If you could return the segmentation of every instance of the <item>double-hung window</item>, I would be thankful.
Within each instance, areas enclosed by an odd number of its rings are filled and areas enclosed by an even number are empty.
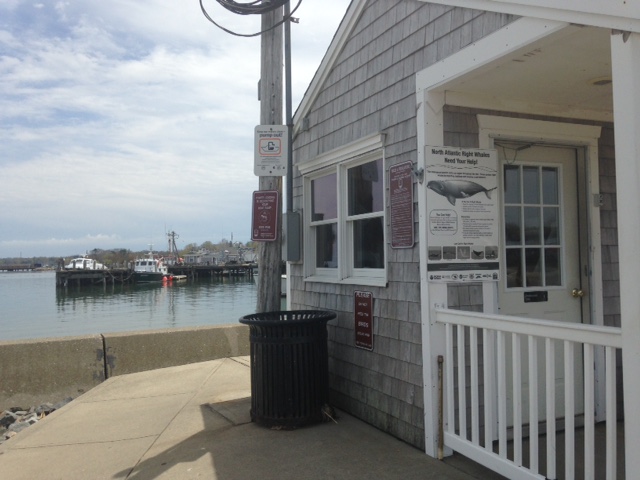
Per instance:
[[[349,283],[368,285],[382,285],[386,284],[385,235],[385,172],[382,144],[377,136],[328,154],[300,168],[304,176],[306,213],[305,222],[305,278],[310,281]]]

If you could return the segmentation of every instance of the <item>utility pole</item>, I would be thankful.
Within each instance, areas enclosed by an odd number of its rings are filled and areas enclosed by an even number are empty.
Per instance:
[[[271,28],[282,21],[283,15],[282,7],[262,14],[261,57],[261,75],[259,91],[260,97],[260,125],[283,125],[283,81],[282,77],[283,61],[283,43],[282,24],[275,28]],[[259,190],[277,191],[279,199],[278,221],[276,226],[277,236],[276,241],[258,242],[258,263],[259,269],[257,307],[257,313],[280,310],[281,294],[282,231],[282,217],[281,212],[283,187],[281,176],[259,176]]]

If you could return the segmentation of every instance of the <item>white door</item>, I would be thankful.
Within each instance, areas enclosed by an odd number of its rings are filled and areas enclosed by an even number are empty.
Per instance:
[[[502,190],[502,258],[498,305],[501,314],[576,323],[586,322],[582,315],[589,310],[583,307],[587,284],[583,275],[586,270],[580,259],[586,257],[586,221],[582,220],[585,205],[580,205],[582,187],[578,188],[584,176],[584,165],[576,148],[540,146],[513,148],[497,148],[501,158]],[[564,364],[561,343],[556,346],[556,412],[558,419],[564,416]],[[523,341],[522,366],[522,387],[523,421],[528,421],[529,381],[527,371],[527,345]],[[582,351],[575,354],[576,382],[576,413],[583,413],[582,396]],[[545,396],[544,363],[539,366],[538,391],[541,396]],[[544,342],[538,341],[538,360],[544,362]],[[545,419],[544,400],[540,400],[538,416],[541,421]]]

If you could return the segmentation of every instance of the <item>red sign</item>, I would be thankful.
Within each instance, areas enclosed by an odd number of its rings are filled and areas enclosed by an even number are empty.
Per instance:
[[[411,248],[414,244],[413,186],[412,175],[412,170],[413,166],[411,160],[403,163],[390,167],[389,171],[390,185],[390,202],[391,244],[392,248]]]
[[[371,292],[354,291],[354,310],[355,332],[355,346],[361,348],[373,351],[373,297]]]
[[[251,238],[254,241],[275,241],[278,236],[277,228],[278,222],[279,208],[278,191],[253,191],[252,229]]]

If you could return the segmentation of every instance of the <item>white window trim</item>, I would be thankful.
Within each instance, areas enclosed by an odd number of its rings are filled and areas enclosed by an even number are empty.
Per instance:
[[[304,216],[304,230],[310,233],[312,229],[310,217],[311,207],[311,181],[315,179],[334,172],[337,174],[337,191],[338,213],[337,226],[338,246],[338,268],[319,268],[315,267],[316,257],[316,235],[305,235],[304,246],[304,271],[305,281],[373,286],[387,286],[386,200],[382,210],[384,230],[383,244],[385,249],[385,264],[383,269],[353,269],[353,253],[350,249],[353,244],[352,231],[347,225],[348,214],[346,197],[347,187],[347,169],[378,159],[382,159],[383,167],[383,194],[386,194],[386,162],[384,152],[384,143],[385,135],[378,133],[364,138],[316,157],[312,160],[298,166],[299,170],[303,177],[305,211],[310,213]],[[378,217],[376,213],[370,217]],[[367,218],[365,215],[358,218]]]

